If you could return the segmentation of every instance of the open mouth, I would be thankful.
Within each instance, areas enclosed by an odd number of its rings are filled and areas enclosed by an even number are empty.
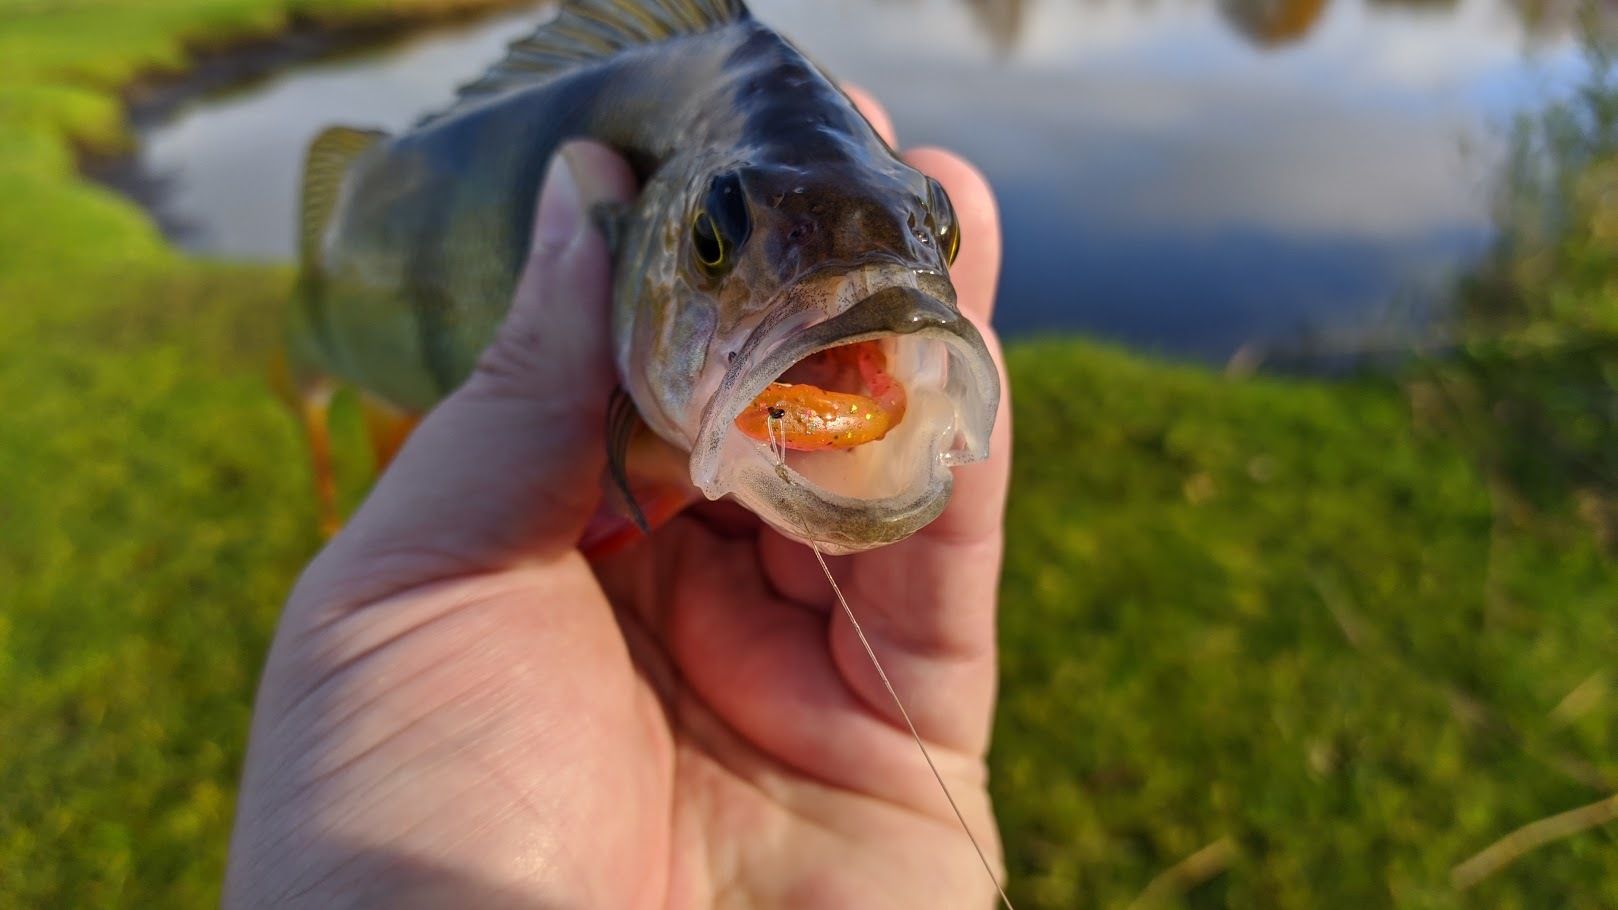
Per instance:
[[[954,296],[944,277],[936,287],[908,272],[874,270],[807,287],[794,306],[783,306],[751,333],[710,400],[692,452],[692,478],[710,499],[731,494],[783,532],[824,545],[828,552],[853,552],[901,540],[935,518],[947,503],[952,482],[950,467],[984,458],[999,394],[997,375],[979,333],[948,303]]]
[[[771,460],[828,494],[866,500],[882,500],[901,494],[918,474],[926,476],[941,447],[953,442],[954,407],[941,399],[948,354],[941,341],[896,335],[833,346],[813,353],[795,363],[753,399],[734,422],[735,431],[765,448]]]
[[[887,346],[877,339],[830,347],[810,355],[789,368],[778,380],[772,382],[736,419],[737,427],[749,437],[791,451],[846,450],[881,439],[903,420],[907,402],[904,384],[889,372]]]

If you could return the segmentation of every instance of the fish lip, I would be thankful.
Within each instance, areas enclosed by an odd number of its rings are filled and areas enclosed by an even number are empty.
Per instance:
[[[784,482],[776,492],[778,501],[763,505],[775,507],[761,510],[753,497],[740,490],[732,492],[780,531],[792,537],[813,542],[829,555],[842,555],[876,548],[898,542],[914,534],[938,517],[947,506],[953,489],[953,475],[947,467],[935,466],[924,484],[919,484],[899,495],[875,501],[854,499],[825,491],[806,481],[785,465],[776,465],[774,470],[787,472]],[[795,519],[777,519],[772,513],[782,512],[781,505],[786,505]]]
[[[801,276],[773,296],[761,310],[770,314],[749,332],[701,416],[699,436],[706,432],[717,415],[723,424],[735,419],[751,400],[770,380],[748,382],[754,373],[786,358],[774,375],[779,376],[788,366],[821,350],[892,334],[909,334],[928,327],[945,327],[969,336],[977,344],[983,343],[974,326],[954,307],[954,293],[946,275],[885,259],[840,263],[827,263]],[[873,270],[877,277],[864,295],[829,312],[825,307],[809,309],[787,305],[785,297],[808,284],[829,277],[840,278]],[[922,304],[917,311],[933,314],[933,319],[919,318],[887,325],[846,323],[842,320],[852,311],[862,311],[871,300],[894,288],[918,287],[925,282],[929,288],[915,299]],[[758,386],[745,392],[728,415],[714,413],[718,404],[743,386]],[[804,325],[794,328],[794,316],[808,317]],[[826,327],[842,322],[841,335]],[[868,314],[860,322],[872,322]],[[777,333],[785,336],[776,342]]]
[[[973,455],[952,460],[945,456],[963,421],[959,402],[948,400],[956,409],[947,421],[923,420],[897,456],[925,457],[903,487],[888,496],[856,499],[821,487],[783,462],[772,461],[765,446],[733,432],[735,419],[761,391],[796,362],[827,348],[883,337],[916,335],[943,342],[953,367],[957,354],[971,361],[987,358],[982,338],[973,324],[953,306],[953,291],[946,277],[919,275],[912,269],[879,267],[867,276],[858,299],[832,308],[782,306],[753,330],[706,409],[692,453],[691,477],[710,499],[732,494],[788,536],[813,541],[832,553],[848,553],[886,545],[910,536],[937,517],[947,504],[954,484],[950,466],[986,456],[988,427],[981,427]],[[976,383],[987,398],[980,403],[992,415],[999,399],[998,375],[989,361],[987,379],[980,368],[962,382]]]
[[[912,334],[926,327],[925,321],[913,321],[890,328],[880,319],[870,319],[863,310],[867,303],[903,286],[895,273],[881,276],[878,286],[847,307],[817,322],[813,311],[780,306],[752,330],[702,414],[697,443],[693,448],[692,478],[706,493],[713,478],[712,465],[698,465],[703,442],[718,443],[717,439],[759,393],[794,364],[814,354],[830,348],[894,334]],[[954,309],[924,294],[919,296],[929,304],[928,309],[944,309],[961,318]],[[800,326],[793,316],[811,320]],[[933,320],[932,324],[942,327],[946,320]],[[861,314],[853,319],[848,318],[851,313]],[[950,320],[951,328],[959,324]]]

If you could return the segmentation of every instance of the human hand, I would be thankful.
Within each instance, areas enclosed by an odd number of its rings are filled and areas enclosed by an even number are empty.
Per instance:
[[[593,202],[631,200],[636,187],[623,161],[598,146],[572,145],[543,190],[531,256],[507,324],[471,379],[422,422],[351,522],[304,572],[286,607],[260,688],[227,874],[226,906],[308,905],[533,907],[746,906],[987,906],[992,887],[808,549],[779,535],[736,506],[717,502],[691,508],[637,546],[593,567],[575,546],[599,499],[604,411],[610,387],[607,249],[581,213]],[[942,516],[910,540],[830,563],[965,816],[992,859],[1000,855],[983,769],[995,689],[994,613],[1009,462],[1009,414],[1003,399],[988,463],[957,469],[955,495]],[[962,223],[963,248],[952,274],[962,305],[1000,359],[988,322],[1000,257],[998,216],[983,178],[951,154],[923,149],[905,157],[946,185]],[[887,130],[883,112],[856,94],[872,122]]]

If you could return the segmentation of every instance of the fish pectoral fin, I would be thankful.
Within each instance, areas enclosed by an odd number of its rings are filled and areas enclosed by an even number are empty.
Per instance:
[[[374,458],[376,472],[379,476],[387,467],[421,419],[419,415],[410,413],[370,394],[361,393],[361,411]]]
[[[302,264],[306,271],[319,269],[321,242],[337,202],[343,179],[354,159],[388,135],[384,132],[339,126],[326,129],[312,141],[305,158],[301,198],[299,239]]]
[[[644,425],[630,396],[620,387],[614,389],[608,406],[606,431],[608,475],[621,495],[629,516],[644,535],[650,535],[651,528],[637,501],[629,480],[628,463],[630,443]]]
[[[598,560],[621,552],[646,534],[605,500],[580,537],[579,548],[588,560]],[[697,494],[691,489],[660,488],[652,491],[641,489],[636,497],[644,511],[643,516],[653,528],[662,526],[694,501]]]
[[[598,203],[591,208],[591,217],[597,228],[604,237],[611,259],[616,263],[619,257],[629,221],[633,216],[634,208],[630,204],[619,202],[607,201]]]
[[[300,383],[297,389],[299,416],[304,428],[309,452],[311,472],[321,535],[328,539],[336,534],[341,525],[336,503],[336,483],[330,443],[329,420],[331,402],[336,386],[329,378]]]
[[[621,548],[669,521],[702,495],[689,478],[689,454],[658,436],[641,418],[630,396],[621,389],[615,390],[607,411],[607,469],[602,479],[604,499],[596,517],[589,523],[579,546],[593,558]]]

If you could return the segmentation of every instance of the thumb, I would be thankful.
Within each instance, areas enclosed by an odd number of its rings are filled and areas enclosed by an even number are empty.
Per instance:
[[[604,465],[604,412],[614,382],[609,329],[611,266],[607,243],[590,219],[590,209],[602,202],[628,203],[635,197],[635,179],[623,159],[600,145],[573,142],[552,159],[538,202],[531,249],[505,323],[467,381],[422,420],[347,527],[318,562],[356,568],[380,590],[350,592],[360,601],[434,580],[504,567],[519,559],[552,559],[571,551],[599,498],[599,477]]]

